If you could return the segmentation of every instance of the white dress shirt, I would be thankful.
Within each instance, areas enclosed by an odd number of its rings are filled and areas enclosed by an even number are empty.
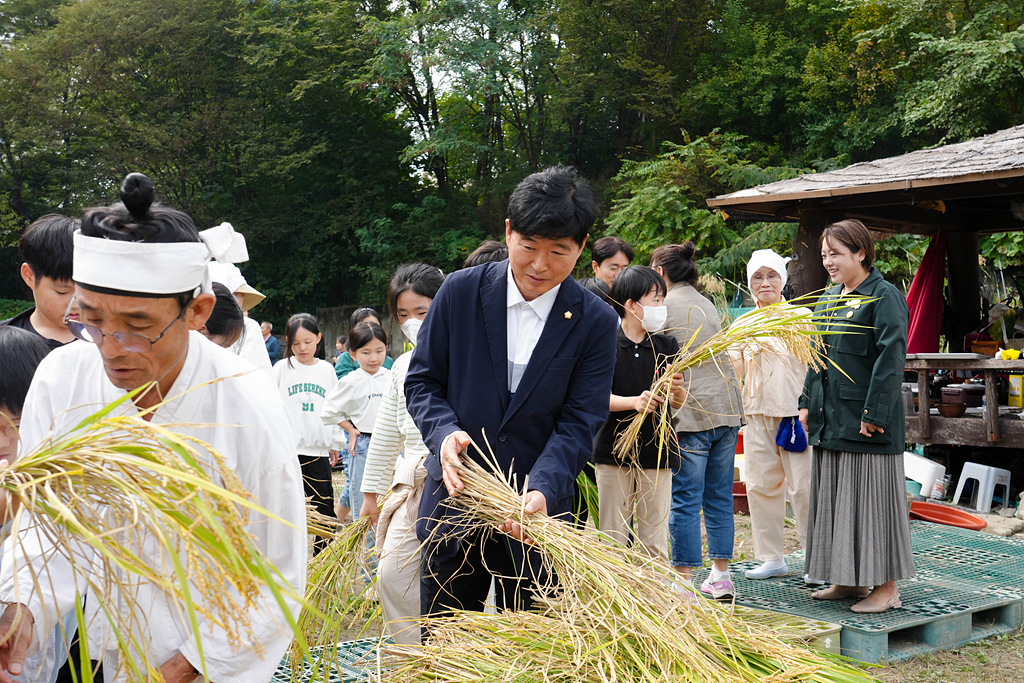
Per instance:
[[[514,279],[510,264],[507,273],[507,348],[509,387],[511,393],[515,393],[539,340],[562,283],[531,301],[526,301]]]
[[[549,291],[531,301],[526,301],[514,279],[510,263],[507,270],[507,352],[509,387],[510,393],[515,393],[536,347],[560,289],[561,282]],[[442,442],[442,451],[452,435],[448,434]]]

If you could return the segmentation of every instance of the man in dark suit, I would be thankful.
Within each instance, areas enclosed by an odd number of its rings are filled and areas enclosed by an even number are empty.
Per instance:
[[[425,542],[421,577],[421,612],[425,617],[457,609],[482,609],[493,575],[497,577],[496,597],[499,607],[529,608],[540,562],[524,545],[521,525],[509,519],[502,527],[508,534],[469,533],[459,525],[459,512],[447,502],[464,488],[457,471],[462,457],[480,458],[469,446],[470,438],[482,446],[484,430],[502,471],[513,475],[519,486],[528,481],[524,504],[526,513],[569,514],[576,477],[590,457],[594,435],[608,415],[615,358],[616,318],[610,307],[570,278],[597,213],[592,191],[570,168],[554,167],[527,177],[511,195],[506,223],[509,260],[458,271],[449,277],[434,300],[421,329],[405,383],[407,407],[431,453],[425,462],[427,474],[419,512],[418,537]]]

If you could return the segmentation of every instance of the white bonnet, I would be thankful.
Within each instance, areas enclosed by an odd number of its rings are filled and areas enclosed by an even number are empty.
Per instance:
[[[753,292],[753,288],[750,281],[753,274],[762,267],[766,266],[775,271],[781,276],[782,286],[785,287],[787,280],[787,272],[786,265],[790,258],[784,258],[771,249],[761,249],[753,252],[746,266],[748,288]]]

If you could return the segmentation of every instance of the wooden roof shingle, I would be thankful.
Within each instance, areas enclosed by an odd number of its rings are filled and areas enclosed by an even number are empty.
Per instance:
[[[964,142],[914,152],[878,160],[858,163],[838,170],[801,176],[751,188],[709,199],[708,204],[713,207],[740,207],[746,204],[761,204],[904,190],[1007,178],[1024,177],[1024,124]]]

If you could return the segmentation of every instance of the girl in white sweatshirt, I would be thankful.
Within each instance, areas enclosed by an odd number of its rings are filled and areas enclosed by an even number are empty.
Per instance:
[[[337,381],[332,364],[315,357],[322,336],[316,318],[306,313],[292,315],[286,326],[286,342],[282,361],[273,366],[273,375],[286,406],[288,416],[297,440],[296,449],[302,470],[305,493],[320,514],[330,517],[335,517],[331,468],[337,461],[337,451],[331,451],[332,430],[320,420],[320,414],[327,396],[335,387]],[[314,543],[314,555],[326,545],[326,539],[317,538]]]
[[[384,367],[387,351],[387,337],[382,327],[377,323],[363,322],[350,329],[348,337],[348,351],[359,367],[340,379],[334,389],[328,396],[320,415],[325,425],[338,425],[348,433],[348,449],[346,459],[346,483],[336,510],[337,517],[344,522],[352,507],[359,509],[361,505],[360,486],[371,436],[390,371]]]

